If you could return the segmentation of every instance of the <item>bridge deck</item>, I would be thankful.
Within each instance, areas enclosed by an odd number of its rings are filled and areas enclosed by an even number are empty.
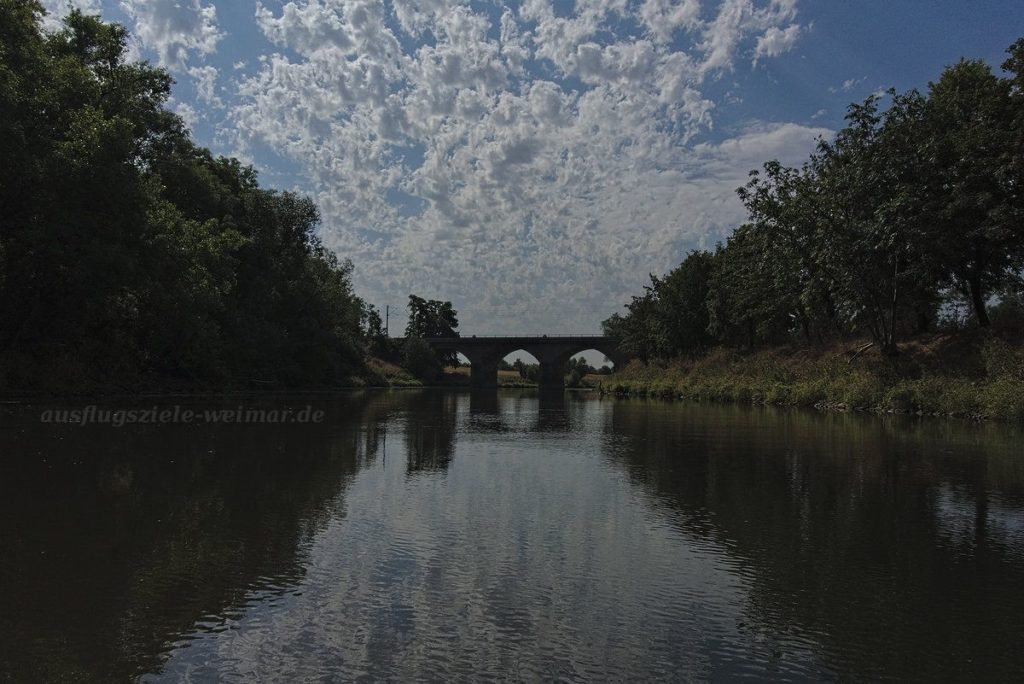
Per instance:
[[[455,340],[478,339],[528,339],[532,340],[543,339],[603,339],[607,336],[599,334],[556,334],[520,335],[488,335],[468,334],[455,337],[447,337],[427,338],[433,340]],[[400,340],[405,337],[397,337]]]
[[[449,337],[427,338],[430,343],[452,343],[471,342],[475,340],[484,341],[489,344],[509,342],[540,343],[547,341],[562,343],[577,341],[589,341],[600,342],[609,340],[608,336],[600,335],[464,335],[457,337]]]

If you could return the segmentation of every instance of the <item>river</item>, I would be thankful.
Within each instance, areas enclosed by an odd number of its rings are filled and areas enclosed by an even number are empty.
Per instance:
[[[1018,428],[940,420],[603,398],[582,392],[543,396],[524,390],[486,394],[440,391],[360,391],[331,398],[246,399],[245,408],[301,410],[309,405],[320,420],[290,424],[199,420],[85,425],[56,423],[53,416],[74,406],[6,404],[0,417],[0,681],[120,681],[577,680],[771,680],[956,679],[1019,681],[1024,675],[1024,437]],[[243,403],[234,399],[184,402],[197,415]],[[106,409],[150,409],[151,401],[103,404]]]

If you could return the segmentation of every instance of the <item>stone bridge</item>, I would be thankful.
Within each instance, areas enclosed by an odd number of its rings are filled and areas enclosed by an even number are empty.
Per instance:
[[[524,351],[535,357],[540,364],[538,382],[540,388],[549,389],[563,388],[564,384],[564,367],[571,357],[582,351],[593,349],[603,354],[617,366],[628,360],[609,337],[597,335],[543,335],[539,336],[463,336],[451,338],[429,338],[425,340],[439,353],[460,353],[471,362],[471,386],[479,388],[492,388],[498,385],[498,363],[511,352]]]

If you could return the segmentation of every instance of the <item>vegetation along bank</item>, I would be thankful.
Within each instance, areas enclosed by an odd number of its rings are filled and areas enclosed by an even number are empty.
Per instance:
[[[669,274],[656,278],[619,313],[604,321],[605,332],[640,361],[600,383],[606,391],[787,404],[820,405],[1023,419],[1024,257],[1024,40],[1014,43],[1000,75],[981,60],[964,60],[945,69],[925,92],[890,93],[850,106],[846,125],[832,140],[823,140],[799,169],[768,161],[739,192],[749,218],[713,251],[693,251]]]

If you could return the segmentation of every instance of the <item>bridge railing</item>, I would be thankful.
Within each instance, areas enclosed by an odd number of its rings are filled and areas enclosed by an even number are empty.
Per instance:
[[[457,338],[453,337],[432,338],[427,339],[510,339],[523,338],[536,339],[540,338],[553,339],[605,339],[607,336],[599,334],[588,333],[584,334],[530,334],[496,335],[462,334]]]

